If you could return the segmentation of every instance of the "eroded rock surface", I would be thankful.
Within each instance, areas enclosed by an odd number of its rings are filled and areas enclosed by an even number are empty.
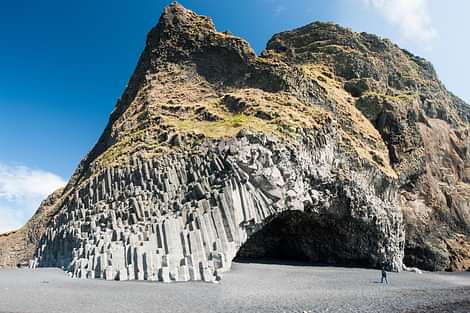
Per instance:
[[[247,256],[262,256],[280,247],[301,253],[307,260],[321,263],[402,269],[404,264],[432,269],[464,269],[468,264],[468,161],[468,107],[445,90],[428,63],[375,36],[355,33],[335,25],[316,23],[294,31],[275,35],[259,58],[244,40],[227,33],[217,32],[211,21],[176,4],[166,8],[155,28],[150,31],[144,51],[124,93],[118,103],[102,136],[81,163],[49,215],[41,221],[40,242],[32,241],[37,250],[31,266],[61,266],[75,277],[172,281],[202,280],[211,281],[221,272],[228,270],[237,253]],[[11,266],[31,254],[1,253],[2,264]],[[0,237],[0,251],[11,251],[12,234]],[[277,227],[277,232],[262,236]]]
[[[326,68],[353,98],[350,102],[366,116],[378,131],[387,147],[389,162],[397,174],[406,226],[405,264],[429,270],[465,270],[470,264],[470,236],[470,187],[469,182],[470,154],[470,107],[447,90],[438,79],[432,65],[427,61],[399,48],[391,42],[370,34],[353,32],[334,24],[314,23],[298,29],[276,35],[270,40],[265,55],[272,55],[296,66],[305,68],[314,67]],[[455,249],[455,241],[462,248]]]
[[[21,229],[0,235],[0,268],[5,267],[28,267],[31,259],[33,259],[38,247],[40,240],[44,233],[47,224],[57,211],[63,193],[63,189],[59,189],[42,202],[39,208],[33,217]]]

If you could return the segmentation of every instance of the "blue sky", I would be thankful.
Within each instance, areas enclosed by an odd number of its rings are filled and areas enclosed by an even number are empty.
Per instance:
[[[20,226],[35,210],[42,199],[69,178],[79,161],[94,144],[104,127],[117,99],[121,94],[132,72],[145,42],[146,34],[157,21],[163,8],[169,1],[148,0],[78,1],[4,1],[0,0],[0,232]],[[467,77],[470,70],[468,32],[470,28],[467,16],[470,11],[470,0],[443,1],[437,0],[245,0],[231,1],[209,0],[180,0],[183,5],[201,14],[211,16],[219,30],[227,30],[246,39],[259,53],[274,33],[303,25],[316,20],[333,21],[358,31],[365,31],[389,38],[411,51],[433,62],[441,78],[450,90],[469,102],[470,90]]]

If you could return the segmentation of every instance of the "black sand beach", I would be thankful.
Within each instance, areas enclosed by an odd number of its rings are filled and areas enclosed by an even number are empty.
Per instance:
[[[146,282],[122,282],[72,279],[59,269],[19,270],[0,270],[0,313],[49,313],[68,312],[72,313],[93,312],[107,313],[186,312],[363,312],[404,312],[408,313],[435,312],[470,312],[470,273],[389,273],[390,285],[379,283],[379,272],[375,270],[348,268],[301,266],[293,265],[235,263],[231,272],[223,274],[222,282],[218,284],[196,282],[167,284]]]

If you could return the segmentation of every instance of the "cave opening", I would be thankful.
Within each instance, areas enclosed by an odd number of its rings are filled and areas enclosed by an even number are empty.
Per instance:
[[[298,264],[349,266],[374,267],[366,250],[358,251],[364,247],[357,234],[366,233],[367,229],[362,225],[354,223],[347,219],[342,220],[330,215],[321,215],[299,211],[285,211],[268,220],[262,228],[251,235],[248,239],[240,248],[234,261],[239,262]]]
[[[267,221],[263,228],[252,234],[246,242],[242,245],[237,254],[235,261],[242,262],[250,261],[269,262],[283,262],[287,263],[292,262],[309,262],[309,259],[301,245],[301,241],[300,230],[296,229],[299,225],[300,220],[306,217],[305,213],[298,211],[287,211],[278,215]]]

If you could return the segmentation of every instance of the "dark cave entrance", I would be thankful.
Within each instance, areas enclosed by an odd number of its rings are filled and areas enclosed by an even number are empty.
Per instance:
[[[265,226],[250,236],[248,240],[242,245],[237,254],[235,261],[241,262],[258,260],[260,262],[310,262],[309,258],[302,247],[301,242],[301,232],[297,228],[300,221],[306,217],[305,213],[297,211],[286,211],[266,222]]]
[[[254,233],[240,248],[234,261],[239,262],[282,263],[286,264],[299,263],[321,265],[375,267],[368,251],[363,248],[369,246],[365,240],[368,230],[366,225],[359,224],[348,219],[340,219],[336,216],[315,214],[298,211],[284,211],[266,222],[263,228]]]

